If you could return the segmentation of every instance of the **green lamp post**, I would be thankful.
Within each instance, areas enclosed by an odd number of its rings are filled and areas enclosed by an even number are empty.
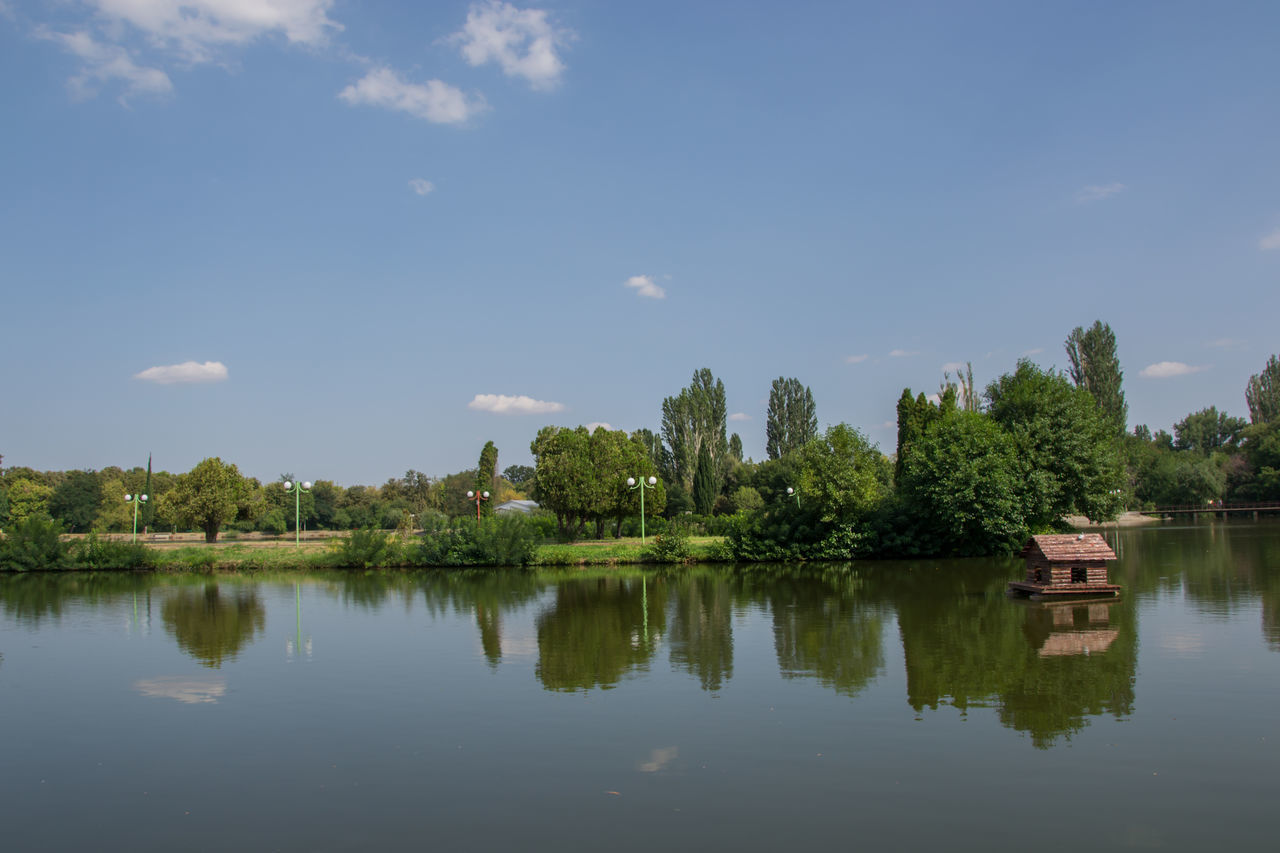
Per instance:
[[[311,490],[311,484],[308,480],[307,482],[295,483],[286,480],[283,484],[286,495],[292,493],[295,497],[295,548],[300,550],[300,497],[303,492]]]
[[[800,509],[800,500],[799,489],[791,487],[787,487],[786,492],[787,496],[794,496],[796,500],[797,506]]]
[[[144,494],[138,495],[126,494],[125,499],[126,503],[132,503],[134,508],[133,519],[133,531],[132,540],[136,545],[138,515],[139,505],[148,501],[148,495]]]
[[[653,489],[657,483],[657,477],[651,476],[645,480],[637,481],[636,478],[629,477],[626,482],[629,490],[634,490],[639,489],[640,493],[640,520],[642,544],[645,538],[645,525],[644,494],[647,489]]]

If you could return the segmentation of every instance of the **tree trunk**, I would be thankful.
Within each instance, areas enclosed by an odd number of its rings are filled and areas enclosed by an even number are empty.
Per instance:
[[[220,524],[214,523],[207,523],[204,525],[205,539],[206,543],[211,544],[216,542]]]

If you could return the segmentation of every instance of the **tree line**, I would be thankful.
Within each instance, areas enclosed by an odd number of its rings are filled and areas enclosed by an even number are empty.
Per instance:
[[[796,378],[780,377],[772,382],[765,425],[766,460],[744,459],[740,435],[728,433],[725,387],[707,367],[695,371],[688,386],[661,401],[659,430],[625,431],[545,426],[529,445],[536,464],[498,469],[498,448],[486,442],[476,467],[438,478],[412,470],[379,486],[343,486],[321,479],[299,497],[300,522],[309,529],[423,528],[427,519],[487,515],[503,500],[531,497],[553,516],[560,538],[634,534],[643,501],[645,519],[691,519],[727,536],[734,556],[744,559],[839,558],[925,554],[984,554],[1014,549],[1029,533],[1052,529],[1068,514],[1107,520],[1125,507],[1280,499],[1280,362],[1274,354],[1244,388],[1250,421],[1208,408],[1186,415],[1169,433],[1139,425],[1129,431],[1123,381],[1113,330],[1100,321],[1073,330],[1065,341],[1068,371],[1046,370],[1026,359],[979,391],[970,365],[931,394],[904,389],[897,406],[897,447],[887,455],[848,423],[819,430],[814,394]],[[140,530],[200,529],[210,541],[226,529],[282,534],[294,526],[294,496],[283,488],[291,473],[267,484],[241,474],[234,464],[212,457],[182,475],[142,468],[40,473],[25,467],[0,468],[0,527],[31,517],[53,518],[70,532],[128,532],[136,509],[123,495],[149,494],[148,502],[137,507]]]

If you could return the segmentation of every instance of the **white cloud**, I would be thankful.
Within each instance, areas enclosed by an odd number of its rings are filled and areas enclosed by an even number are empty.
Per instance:
[[[598,428],[602,428],[608,431],[613,431],[612,425],[606,422],[592,422],[585,425],[588,432],[593,432]]]
[[[665,289],[655,283],[652,277],[647,275],[638,275],[630,277],[625,283],[625,286],[636,289],[639,295],[643,297],[658,299],[664,299],[666,295]]]
[[[1104,185],[1091,185],[1081,188],[1076,194],[1077,203],[1084,204],[1103,200],[1122,192],[1127,189],[1125,184],[1116,182]]]
[[[967,364],[958,362],[949,362],[941,366],[944,373],[953,373],[958,374],[967,369]]]
[[[498,414],[541,414],[559,412],[564,410],[565,406],[559,402],[540,401],[524,395],[516,396],[485,394],[477,394],[472,401],[468,404],[468,408],[479,411],[486,411]]]
[[[456,124],[465,122],[488,107],[481,95],[469,97],[460,90],[437,79],[430,80],[423,84],[411,83],[401,79],[395,71],[384,67],[369,71],[363,78],[343,89],[337,97],[352,105],[370,105],[404,112],[434,123]]]
[[[119,45],[96,41],[88,32],[58,33],[39,29],[36,36],[57,43],[84,63],[81,72],[69,80],[70,87],[78,97],[92,97],[96,92],[93,83],[107,83],[117,79],[126,85],[122,101],[130,95],[168,95],[173,89],[172,81],[164,71],[137,65],[127,50]]]
[[[208,362],[200,363],[189,361],[180,364],[152,367],[135,374],[134,378],[159,384],[202,383],[220,382],[228,379],[228,371],[225,365],[220,362]]]
[[[90,0],[100,17],[110,23],[127,23],[147,36],[152,45],[176,52],[187,62],[211,62],[219,49],[229,46],[242,45],[269,34],[282,34],[289,42],[314,46],[325,44],[331,31],[341,31],[343,26],[327,17],[334,0]]]
[[[894,357],[906,357],[920,355],[919,351],[912,351],[900,349],[895,349],[889,352],[889,356]]]
[[[1038,348],[1027,349],[1019,354],[1024,357],[1029,356],[1036,355],[1044,352],[1043,348],[1037,347]]]
[[[1261,238],[1258,245],[1260,250],[1267,251],[1280,249],[1280,229],[1277,230]]]
[[[739,422],[752,420],[752,417],[745,413],[740,412],[736,413],[728,414],[727,420],[731,422]]]
[[[1193,366],[1178,362],[1165,361],[1152,364],[1142,369],[1139,375],[1145,378],[1171,378],[1186,375],[1203,371],[1205,368],[1201,366]]]
[[[862,354],[858,355],[850,355],[845,358],[845,362],[851,364],[855,364],[863,362],[867,360],[869,356],[866,354]]]
[[[195,677],[164,676],[155,678],[137,680],[133,687],[144,696],[174,699],[187,704],[215,703],[227,693],[225,679],[210,677]]]
[[[927,395],[926,399],[933,404],[938,405],[941,403],[941,399],[940,395],[936,393],[931,394]]]
[[[549,21],[547,11],[538,9],[519,9],[507,3],[491,0],[487,3],[471,5],[463,30],[453,35],[452,40],[460,44],[463,56],[472,67],[495,61],[507,76],[524,77],[534,89],[548,90],[557,86],[565,66],[556,51],[574,37],[571,31],[553,26]]]
[[[435,187],[433,183],[421,178],[414,178],[409,181],[408,184],[412,191],[421,196],[425,196],[434,191]]]

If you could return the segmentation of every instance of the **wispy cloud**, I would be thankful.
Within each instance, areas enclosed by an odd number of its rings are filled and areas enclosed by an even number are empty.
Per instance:
[[[613,428],[611,424],[607,422],[591,422],[585,425],[587,430],[590,432],[594,432],[598,428],[602,428],[607,431],[613,431]]]
[[[967,368],[967,364],[959,362],[949,362],[942,365],[941,370],[945,373],[959,373]]]
[[[575,37],[571,31],[554,26],[549,19],[547,11],[538,9],[518,9],[509,3],[493,1],[471,5],[463,30],[450,37],[459,45],[463,56],[473,67],[495,61],[507,76],[524,78],[534,89],[547,90],[557,87],[565,67],[557,51]]]
[[[638,275],[631,277],[624,283],[626,287],[636,289],[639,296],[648,298],[659,299],[664,299],[666,295],[665,289],[654,282],[652,276],[646,275]]]
[[[1026,357],[1043,353],[1044,349],[1040,347],[1028,349],[1021,352],[1019,356]]]
[[[1126,190],[1127,185],[1116,182],[1104,185],[1088,185],[1077,191],[1075,198],[1077,203],[1084,204],[1100,201],[1109,198]]]
[[[226,692],[225,679],[209,677],[205,678],[197,677],[164,676],[155,678],[137,680],[133,687],[144,696],[175,699],[180,702],[188,704],[216,703]]]
[[[1239,339],[1227,338],[1222,338],[1206,342],[1205,346],[1210,348],[1227,349],[1231,349],[1239,347],[1243,345],[1245,341]]]
[[[436,79],[421,84],[405,81],[392,69],[383,67],[371,70],[361,79],[343,89],[337,97],[351,105],[367,105],[403,112],[434,123],[462,124],[488,107],[481,95],[469,96],[457,88]]]
[[[1141,370],[1139,376],[1146,378],[1155,378],[1159,379],[1176,377],[1201,372],[1207,368],[1200,366],[1194,366],[1179,362],[1164,361],[1149,365]]]
[[[468,404],[468,408],[479,411],[485,411],[498,414],[542,414],[559,412],[565,409],[564,405],[557,402],[543,401],[522,395],[516,396],[485,394],[477,394],[472,401]]]
[[[902,349],[894,349],[889,352],[889,357],[907,357],[919,355],[919,351],[906,350]]]
[[[228,379],[228,371],[225,365],[220,362],[208,362],[200,363],[189,361],[180,364],[165,366],[157,366],[146,369],[134,375],[134,378],[159,384],[180,384],[220,382]]]
[[[433,183],[421,178],[414,178],[409,181],[408,184],[412,191],[421,196],[425,196],[434,191],[435,187]]]
[[[1277,230],[1261,238],[1258,245],[1260,250],[1267,251],[1280,249],[1280,229]]]
[[[751,416],[745,413],[737,412],[728,415],[727,420],[731,422],[740,422],[753,420]]]
[[[120,99],[123,104],[132,95],[164,96],[172,93],[173,83],[163,70],[138,65],[123,46],[98,41],[86,31],[62,33],[42,29],[37,31],[37,37],[56,43],[82,61],[81,71],[68,80],[68,85],[77,98],[89,98],[97,94],[97,86],[115,81],[123,83],[125,90]]]
[[[866,354],[860,354],[858,355],[850,355],[845,358],[845,363],[854,364],[865,362],[870,356]]]

